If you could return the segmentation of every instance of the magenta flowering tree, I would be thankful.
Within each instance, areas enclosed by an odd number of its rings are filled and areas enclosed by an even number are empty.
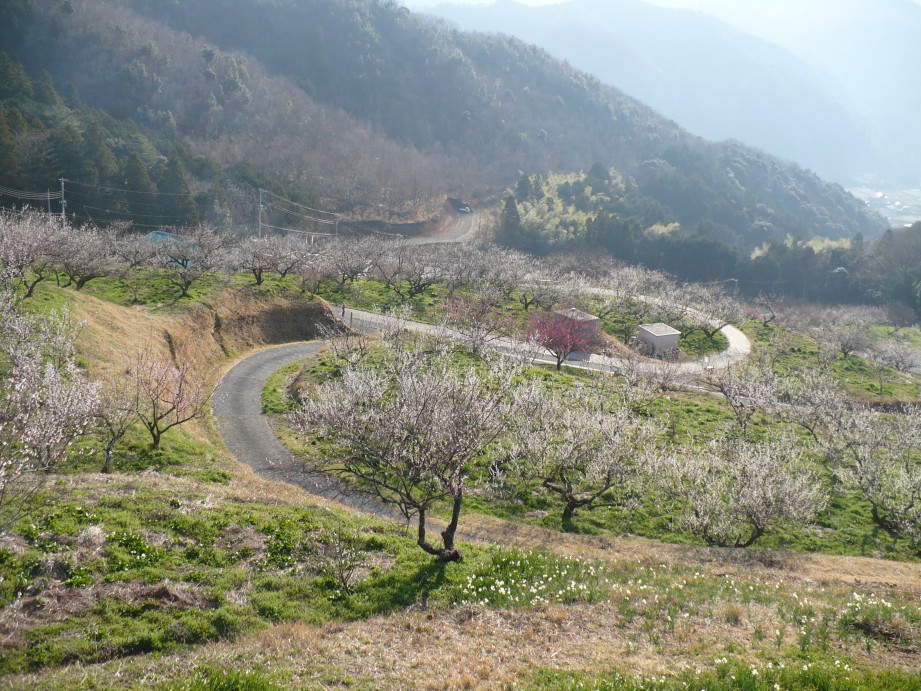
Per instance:
[[[559,312],[540,312],[532,315],[529,321],[528,337],[531,341],[547,350],[555,357],[557,371],[561,368],[562,363],[573,353],[590,351],[602,342],[601,334],[596,322],[571,317]]]

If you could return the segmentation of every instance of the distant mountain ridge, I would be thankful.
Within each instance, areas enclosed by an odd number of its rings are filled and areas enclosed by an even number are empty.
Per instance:
[[[253,218],[252,192],[257,185],[301,201],[371,217],[399,212],[411,216],[447,194],[494,198],[524,173],[586,170],[596,162],[619,171],[627,182],[628,212],[645,226],[677,221],[690,233],[700,225],[742,251],[787,237],[875,235],[885,223],[842,189],[798,167],[736,143],[713,144],[692,135],[643,104],[525,43],[503,37],[461,32],[413,14],[395,3],[370,0],[248,0],[230,4],[217,0],[69,0],[11,0],[0,7],[0,41],[11,56],[37,87],[0,98],[5,117],[16,124],[10,142],[20,161],[19,181],[42,191],[62,177],[124,187],[128,160],[145,167],[156,185],[184,171],[196,196],[199,217],[237,222]],[[90,164],[84,151],[99,149],[103,141],[114,159]],[[102,199],[84,206],[99,209],[122,201]],[[123,205],[111,212],[129,214]]]
[[[564,4],[535,7],[506,0],[490,5],[441,5],[424,9],[467,30],[498,31],[535,43],[672,118],[692,132],[711,139],[736,139],[797,163],[845,185],[870,178],[887,178],[893,183],[918,169],[919,156],[892,145],[899,135],[879,126],[884,114],[847,86],[861,62],[861,41],[838,42],[816,38],[821,22],[798,34],[799,39],[780,44],[775,32],[739,22],[732,26],[702,12],[680,8],[668,8],[640,0],[573,0]],[[764,15],[796,24],[797,8],[814,3],[786,3],[787,14],[778,11],[777,3],[716,3],[724,10],[718,17],[740,16],[754,4],[764,7]],[[831,55],[829,60],[805,59],[796,47],[811,44],[817,53],[825,45],[837,45],[841,55]],[[921,6],[900,15],[921,32]],[[880,90],[871,91],[874,80],[864,80],[861,88],[879,104]],[[897,131],[906,137],[914,138],[906,118],[900,115]],[[673,0],[673,4],[706,9],[709,3]],[[827,4],[829,18],[846,13]],[[865,29],[865,41],[878,39]],[[834,4],[836,8],[853,5],[854,1]],[[875,45],[873,53],[892,52]],[[881,15],[891,0],[879,4]],[[915,49],[896,45],[897,52]]]

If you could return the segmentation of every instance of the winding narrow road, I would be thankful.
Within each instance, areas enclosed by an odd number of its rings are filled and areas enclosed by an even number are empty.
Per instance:
[[[314,495],[337,501],[364,512],[402,521],[398,512],[382,505],[368,495],[349,489],[335,477],[307,470],[302,460],[295,456],[276,436],[263,412],[261,394],[272,374],[285,366],[315,355],[325,344],[321,341],[286,344],[255,352],[236,363],[221,379],[215,390],[213,412],[217,428],[228,449],[243,463],[251,467],[256,474],[266,479],[294,484]]]
[[[222,377],[215,390],[213,411],[217,429],[229,450],[242,462],[251,467],[256,474],[266,479],[294,484],[314,495],[336,501],[363,512],[398,520],[404,519],[393,507],[385,506],[369,495],[352,490],[335,477],[307,469],[302,460],[285,447],[272,430],[262,408],[262,392],[273,373],[288,365],[315,355],[324,345],[323,340],[280,345],[255,352],[239,361]],[[344,323],[357,330],[376,331],[398,327],[423,332],[433,332],[439,327],[346,308],[341,316]],[[690,376],[701,373],[708,367],[726,365],[744,358],[750,350],[749,340],[733,326],[722,329],[731,344],[727,351],[707,362],[682,363],[680,374]],[[616,369],[620,360],[593,355],[586,360],[566,362],[570,366],[603,370]],[[494,345],[498,351],[519,356],[527,346],[510,338]]]
[[[742,331],[728,324],[719,331],[727,338],[728,347],[719,354],[688,362],[678,363],[673,367],[676,378],[687,380],[702,374],[711,369],[718,369],[743,361],[751,352],[751,342]],[[464,340],[461,335],[449,329],[389,316],[349,308],[345,308],[339,317],[347,326],[369,332],[399,328],[424,333],[440,332],[459,340]],[[622,359],[598,354],[575,354],[565,361],[566,366],[603,371],[617,371],[626,364]],[[504,354],[513,356],[524,354],[542,363],[555,364],[555,360],[548,351],[534,353],[533,347],[511,338],[501,338],[491,343],[494,349]],[[654,374],[659,363],[651,360],[647,367],[649,374]],[[704,321],[712,321],[708,316],[698,312],[696,316]]]

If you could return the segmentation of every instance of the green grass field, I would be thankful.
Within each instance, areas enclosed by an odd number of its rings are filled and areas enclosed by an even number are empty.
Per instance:
[[[813,528],[775,530],[749,552],[703,549],[675,524],[673,507],[653,494],[634,510],[607,508],[579,512],[564,533],[559,508],[547,494],[491,495],[475,478],[461,520],[462,563],[438,564],[421,551],[406,528],[359,516],[284,485],[263,483],[228,456],[207,422],[171,430],[154,452],[143,430],[133,429],[117,448],[113,474],[103,474],[100,444],[84,441],[73,461],[50,476],[25,517],[0,542],[0,676],[10,688],[264,689],[319,686],[375,689],[426,684],[435,660],[448,687],[477,687],[654,689],[811,688],[920,689],[921,620],[915,548],[873,528],[867,508],[855,497],[837,496]],[[720,400],[699,393],[673,392],[646,403],[640,413],[660,419],[676,444],[691,443],[714,434],[731,416]],[[340,366],[327,356],[278,371],[263,393],[263,408],[278,422],[292,407],[292,391],[335,375]],[[188,300],[170,302],[168,286],[152,284],[143,309],[176,311],[212,298],[228,285],[203,282]],[[559,387],[592,380],[594,373],[538,367],[527,375]],[[102,279],[88,284],[86,292],[128,307],[134,297]],[[47,285],[33,299],[34,310],[68,305],[70,291]],[[288,281],[271,281],[258,289],[240,275],[231,284],[269,296],[299,289]],[[861,561],[855,576],[841,573],[848,561],[822,555],[885,557],[888,561]],[[763,435],[779,424],[763,417],[754,424]],[[867,372],[841,371],[858,385]],[[458,350],[458,363],[474,362]]]

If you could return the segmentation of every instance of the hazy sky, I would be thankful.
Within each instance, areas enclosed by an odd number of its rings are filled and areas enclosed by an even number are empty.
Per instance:
[[[431,6],[441,4],[493,4],[496,0],[404,0],[404,4],[409,8]],[[531,5],[541,5],[560,4],[568,0],[514,0],[520,4]]]
[[[496,0],[404,0],[404,4],[411,8],[421,8],[441,4],[493,4]],[[655,4],[690,7],[702,10],[706,9],[707,5],[711,4],[711,0],[647,0]],[[514,0],[518,3],[528,5],[539,5],[560,4],[569,0]],[[917,4],[921,5],[921,0],[913,0]]]

